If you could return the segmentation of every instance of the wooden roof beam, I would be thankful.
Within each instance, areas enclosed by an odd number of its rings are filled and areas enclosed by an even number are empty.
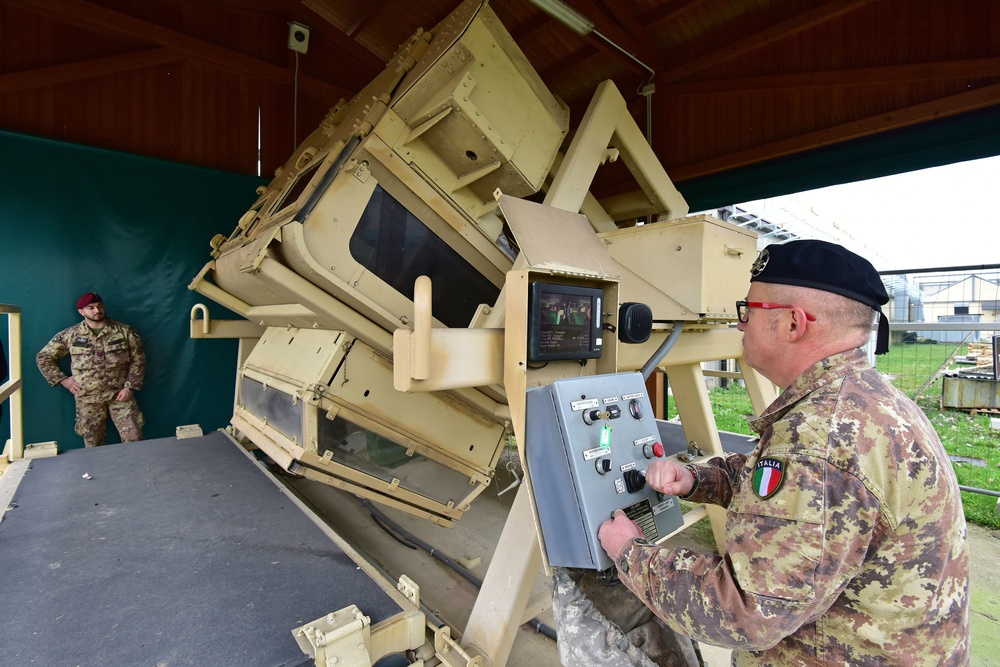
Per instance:
[[[701,0],[673,0],[650,12],[644,15],[641,20],[643,25],[649,28],[654,28],[674,20],[681,14],[691,7],[701,2]]]
[[[958,94],[849,122],[699,162],[669,169],[670,178],[677,182],[726,171],[802,152],[836,144],[988,107],[1000,105],[1000,84],[994,84]]]
[[[368,11],[352,25],[345,28],[341,26],[338,17],[331,4],[323,0],[302,0],[302,5],[308,9],[319,18],[334,27],[336,36],[333,40],[338,48],[344,49],[359,61],[379,72],[385,67],[387,58],[355,38],[356,34],[363,29],[373,11],[378,5],[374,2],[369,3]]]
[[[961,60],[849,69],[705,81],[672,83],[664,87],[664,93],[674,96],[791,90],[802,90],[835,86],[890,85],[942,80],[962,79],[972,77],[1000,77],[1000,57]]]
[[[293,85],[293,73],[289,69],[266,62],[144,20],[82,0],[4,0],[25,10],[45,15],[72,25],[85,28],[105,34],[122,34],[141,39],[182,52],[189,57],[202,59],[225,69],[232,70],[251,78],[289,85]],[[338,86],[309,77],[299,76],[298,89],[320,95],[329,100],[335,100],[341,97],[349,98],[354,94]]]
[[[666,63],[662,63],[657,69],[656,81],[663,84],[685,78],[699,71],[755,50],[772,43],[825,23],[834,18],[854,11],[877,0],[833,0],[736,41],[727,43],[723,47],[679,65],[671,67]]]
[[[184,54],[174,49],[164,47],[64,64],[0,74],[0,95],[8,94],[95,78],[179,61],[185,58]]]

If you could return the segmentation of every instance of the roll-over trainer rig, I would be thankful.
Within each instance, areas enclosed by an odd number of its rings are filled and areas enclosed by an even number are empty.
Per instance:
[[[212,258],[189,287],[246,318],[231,322],[192,317],[192,336],[241,338],[233,428],[284,469],[446,526],[454,523],[491,482],[503,448],[515,441],[526,475],[460,645],[440,630],[428,642],[447,664],[504,664],[538,569],[555,565],[601,569],[611,565],[596,542],[596,527],[618,507],[635,517],[650,539],[664,539],[684,524],[677,501],[646,489],[643,474],[649,459],[664,456],[644,379],[654,370],[667,371],[686,440],[709,454],[722,451],[706,391],[700,362],[741,357],[734,302],[744,295],[757,238],[745,231],[707,216],[684,217],[688,210],[610,81],[602,84],[568,143],[569,111],[544,85],[485,1],[467,0],[431,32],[418,31],[369,85],[350,101],[338,103],[277,173],[230,235],[213,238]],[[637,181],[636,196],[599,202],[588,190],[601,164],[621,159]],[[366,626],[362,662],[418,647]],[[302,639],[318,661],[334,656],[335,623]],[[757,409],[767,404],[774,390],[751,371],[742,373]],[[709,509],[718,541],[723,521]]]

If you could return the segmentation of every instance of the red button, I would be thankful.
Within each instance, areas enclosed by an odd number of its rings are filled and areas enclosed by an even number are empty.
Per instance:
[[[659,442],[655,442],[653,446],[653,452],[655,456],[659,458],[663,457],[665,453],[663,445]]]

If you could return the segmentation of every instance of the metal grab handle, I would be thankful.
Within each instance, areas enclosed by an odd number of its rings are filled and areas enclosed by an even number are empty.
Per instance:
[[[414,308],[412,362],[412,378],[420,380],[428,379],[430,375],[432,312],[432,281],[428,276],[422,275],[416,279],[414,289]]]
[[[201,312],[202,314],[202,333],[206,335],[209,333],[209,327],[210,317],[208,309],[206,305],[199,302],[192,307],[190,315],[190,319],[192,323],[196,320],[196,313]]]

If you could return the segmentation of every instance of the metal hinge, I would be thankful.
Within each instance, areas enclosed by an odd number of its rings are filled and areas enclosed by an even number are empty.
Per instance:
[[[370,618],[363,615],[357,605],[351,605],[338,611],[322,617],[293,630],[293,635],[301,650],[314,659],[317,667],[371,667],[370,644]]]

